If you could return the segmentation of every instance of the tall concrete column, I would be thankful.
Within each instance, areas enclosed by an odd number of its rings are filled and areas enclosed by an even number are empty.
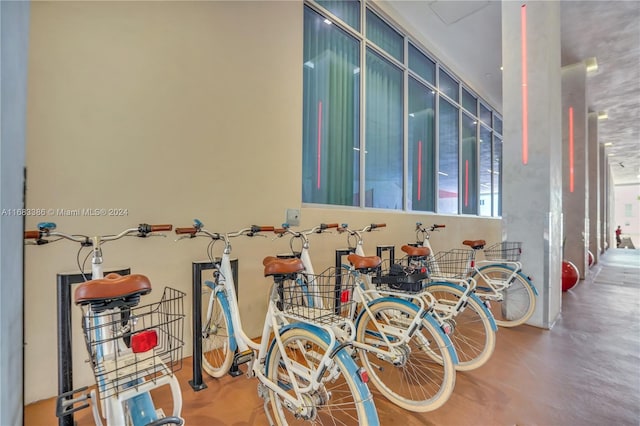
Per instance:
[[[598,167],[600,179],[599,185],[600,197],[600,204],[599,208],[601,223],[600,231],[601,253],[602,255],[610,246],[607,237],[607,207],[608,203],[607,178],[607,169],[606,165],[607,159],[606,150],[604,145],[600,145],[599,150],[600,155]]]
[[[26,111],[28,46],[30,2],[2,1],[0,5],[0,79],[0,209],[4,212],[0,216],[0,425],[18,425],[23,423],[23,304],[24,300],[23,261],[23,216],[15,211],[24,207],[23,191],[24,185]]]
[[[562,177],[561,83],[560,38],[560,3],[532,1],[518,2],[504,1],[502,5],[503,110],[504,115],[503,176],[503,231],[508,241],[523,241],[522,261],[525,272],[532,277],[539,294],[534,314],[528,324],[544,328],[551,328],[561,311]]]
[[[587,120],[586,85],[586,65],[582,62],[562,68],[562,132],[563,158],[562,162],[563,176],[563,202],[562,206],[564,219],[564,258],[576,265],[580,273],[580,278],[584,279],[588,272],[587,251],[589,235],[589,219],[588,212],[589,196],[587,174]]]
[[[601,241],[601,225],[600,206],[601,202],[600,181],[600,149],[597,113],[593,112],[588,114],[588,177],[589,199],[588,211],[589,221],[589,249],[593,256],[594,264],[598,262],[600,253]]]

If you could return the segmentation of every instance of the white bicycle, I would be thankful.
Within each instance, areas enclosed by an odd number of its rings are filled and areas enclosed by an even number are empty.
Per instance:
[[[305,270],[293,290],[309,309],[328,305],[335,307],[338,303],[340,315],[353,321],[355,332],[339,325],[333,329],[340,341],[347,343],[355,349],[355,354],[369,373],[371,380],[379,391],[393,403],[405,409],[416,412],[432,411],[442,406],[449,398],[454,389],[456,354],[452,344],[431,313],[431,303],[426,298],[410,301],[406,299],[406,294],[392,289],[377,288],[371,284],[371,275],[375,273],[382,260],[376,256],[367,257],[356,253],[348,256],[349,265],[342,265],[341,269],[347,272],[346,276],[338,275],[343,280],[355,280],[352,293],[344,299],[357,302],[346,307],[338,302],[344,294],[336,292],[334,283],[318,280],[314,273],[309,252],[309,235],[316,234],[338,227],[337,224],[322,224],[306,231],[295,232],[286,225],[275,231],[279,236],[291,235],[291,249],[303,262]],[[296,250],[294,241],[300,241],[300,247]]]
[[[127,229],[116,235],[98,236],[72,235],[55,231],[56,225],[50,222],[38,224],[38,231],[25,231],[27,243],[39,245],[64,239],[80,243],[81,247],[78,253],[78,265],[83,276],[84,268],[79,259],[83,248],[91,248],[91,264],[91,278],[78,286],[75,291],[75,303],[82,308],[82,327],[86,345],[96,382],[102,413],[108,426],[134,425],[140,426],[181,425],[185,422],[181,419],[182,397],[179,384],[174,372],[180,368],[184,343],[182,336],[184,319],[183,300],[185,293],[166,287],[160,302],[140,306],[141,297],[151,292],[151,285],[147,276],[136,274],[122,276],[117,274],[103,275],[103,244],[126,236],[147,237],[155,232],[172,230],[172,225],[152,225],[142,224],[135,228]],[[83,388],[58,397],[56,415],[61,417],[91,405],[95,424],[99,426],[103,424],[96,396],[96,390],[92,390],[87,394]],[[166,417],[161,407],[156,409],[150,391],[164,386],[169,386],[173,400],[172,415]]]
[[[252,237],[263,231],[270,231],[274,228],[255,226],[223,234],[207,231],[197,219],[192,227],[175,229],[182,238],[207,237],[210,241],[207,252],[212,263],[216,265],[213,281],[206,281],[203,290],[202,334],[203,366],[206,372],[214,377],[222,377],[235,365],[250,363],[246,374],[259,380],[258,393],[264,400],[265,412],[271,425],[317,424],[322,425],[379,425],[378,415],[370,392],[367,386],[368,376],[365,370],[357,367],[344,344],[338,341],[331,324],[345,324],[345,320],[328,307],[324,309],[293,309],[297,300],[286,291],[297,278],[304,267],[299,259],[268,261],[264,267],[264,275],[274,278],[260,342],[256,343],[246,335],[241,322],[231,267],[231,238],[242,236]],[[213,247],[216,242],[222,242],[222,255],[219,260],[213,257]]]
[[[438,253],[439,258],[432,256],[429,260],[435,275],[447,276],[446,271],[441,271],[447,259],[453,256],[460,258],[459,254],[466,255],[466,261],[469,269],[467,277],[472,279],[477,283],[474,292],[488,307],[494,317],[496,324],[503,327],[514,327],[525,323],[534,313],[538,293],[530,278],[522,272],[522,265],[519,261],[521,252],[521,242],[502,242],[485,248],[486,242],[482,240],[465,240],[462,244],[471,248],[465,251],[455,250]],[[445,227],[444,225],[434,225],[428,228],[417,222],[416,227],[417,243],[429,248],[433,254],[429,240],[430,232]],[[485,256],[485,260],[476,260],[476,253],[483,249]]]

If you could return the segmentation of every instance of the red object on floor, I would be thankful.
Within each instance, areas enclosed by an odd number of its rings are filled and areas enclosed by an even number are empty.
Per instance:
[[[562,291],[565,292],[571,289],[577,285],[579,281],[579,271],[577,267],[571,262],[567,260],[563,260],[562,265]]]
[[[588,254],[588,266],[591,267],[593,265],[594,261],[594,256],[593,254],[589,249]]]

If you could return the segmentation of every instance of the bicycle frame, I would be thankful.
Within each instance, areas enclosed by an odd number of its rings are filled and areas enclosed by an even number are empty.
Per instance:
[[[481,295],[483,299],[491,301],[499,301],[503,300],[503,291],[511,286],[517,275],[522,272],[522,266],[521,262],[517,261],[502,260],[498,261],[484,260],[474,260],[472,264],[473,272],[482,278],[488,287],[483,286]],[[430,231],[445,227],[445,225],[433,225],[428,229],[423,227],[421,223],[416,223],[417,242],[423,246],[429,248],[430,252],[429,256],[433,256],[433,250],[430,241]],[[498,265],[511,272],[506,279],[493,279],[482,272],[485,267]],[[464,294],[469,294],[475,290],[475,284],[476,280],[471,277],[468,278],[473,281],[473,286]],[[466,287],[465,280],[451,280]],[[537,295],[537,291],[534,286],[531,286],[535,294]],[[471,248],[477,252],[480,248]],[[437,262],[432,263],[437,267]]]
[[[314,372],[286,357],[286,348],[279,332],[291,327],[300,327],[321,336],[331,349],[338,346],[337,339],[331,327],[322,327],[311,322],[305,323],[298,318],[294,318],[295,323],[291,322],[287,315],[275,306],[275,286],[272,287],[260,342],[256,343],[245,334],[239,311],[230,258],[231,251],[230,238],[266,230],[272,230],[272,227],[253,227],[230,233],[217,235],[198,227],[196,232],[201,232],[215,240],[222,240],[224,247],[220,261],[216,263],[218,269],[217,282],[206,281],[205,285],[212,289],[207,310],[207,323],[211,317],[214,297],[219,299],[227,317],[231,320],[229,324],[232,345],[231,349],[242,353],[253,351],[253,360],[247,374],[256,377],[260,383],[283,398],[302,416],[306,415],[307,405],[302,394],[318,390],[322,385],[320,378],[329,370],[332,377],[336,377],[340,373],[332,359],[333,351],[325,352],[319,362],[320,368]],[[264,366],[269,364],[267,358],[273,344],[278,346],[291,383],[295,391],[296,399],[267,377]],[[301,385],[295,375],[307,377],[308,385]],[[266,408],[267,401],[265,398],[265,411],[270,418],[269,412]],[[271,340],[272,331],[275,339]]]
[[[349,317],[356,322],[351,328],[351,333],[346,332],[344,328],[336,327],[334,331],[341,341],[348,341],[353,347],[363,349],[393,361],[401,357],[401,354],[387,351],[355,340],[355,332],[358,323],[363,316],[365,311],[372,318],[375,326],[379,333],[377,337],[382,337],[389,348],[394,349],[407,343],[413,336],[423,319],[429,315],[430,308],[425,308],[425,302],[421,297],[410,302],[406,300],[407,295],[403,293],[376,289],[371,282],[371,277],[366,274],[362,274],[344,263],[341,267],[347,269],[349,273],[353,275],[356,280],[352,297],[357,305],[365,309],[359,313],[358,318],[354,318],[355,310],[355,304],[350,308]],[[375,320],[375,316],[371,310],[372,304],[390,300],[409,306],[416,305],[416,314],[412,320],[403,324],[404,329],[383,324]],[[303,242],[300,254],[300,258],[304,265],[307,274],[313,274],[313,267],[309,251],[309,242],[307,235],[315,233],[322,233],[325,229],[338,228],[338,224],[322,224],[309,230],[298,232],[293,231],[285,224],[284,229],[277,232],[281,235],[288,233],[294,238],[300,238]],[[361,237],[354,253],[364,257]],[[430,301],[429,306],[436,301],[428,293],[424,298]],[[450,348],[449,352],[456,363],[457,355]],[[316,297],[314,303],[318,303]]]
[[[173,411],[174,423],[181,422],[182,394],[176,377],[172,374],[156,378],[152,381],[145,382],[140,378],[123,385],[123,388],[100,399],[101,410],[95,402],[96,394],[95,390],[91,391],[89,396],[83,395],[78,398],[69,400],[71,407],[75,403],[89,399],[94,419],[97,426],[103,426],[100,412],[104,414],[108,426],[126,424],[126,412],[128,412],[134,426],[146,426],[164,420],[156,418],[156,411],[149,391],[166,385],[170,387],[173,400]],[[155,231],[171,230],[171,225],[149,225],[143,224],[136,228],[127,229],[119,234],[111,236],[95,236],[91,237],[75,236],[53,231],[56,227],[55,223],[47,222],[38,224],[39,231],[25,231],[25,238],[37,239],[36,244],[42,244],[49,241],[41,237],[57,237],[66,239],[92,247],[91,280],[104,278],[102,243],[119,239],[135,232],[140,236],[146,236]],[[127,349],[119,336],[103,336],[103,330],[110,330],[106,325],[116,321],[107,318],[121,314],[120,308],[107,309],[96,316],[89,304],[85,313],[83,310],[83,321],[94,335],[94,342],[103,342],[95,346],[96,360],[102,360],[113,358],[115,351],[122,351]],[[96,377],[98,389],[101,393],[105,391],[106,385],[111,385],[103,375]]]

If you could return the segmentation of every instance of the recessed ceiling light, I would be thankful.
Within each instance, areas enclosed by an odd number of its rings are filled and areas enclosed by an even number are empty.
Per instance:
[[[610,146],[614,145],[613,144],[612,142],[608,142],[604,143],[604,145],[605,147]]]
[[[608,156],[614,156],[614,153],[609,153]]]
[[[588,58],[584,61],[586,66],[586,70],[588,73],[592,73],[597,71],[598,70],[598,66],[597,59],[594,57],[590,57],[592,58]]]
[[[328,24],[329,25],[333,24],[331,23],[333,22],[328,19],[324,19],[324,23]]]
[[[608,113],[605,111],[601,111],[599,112],[598,113],[598,117],[597,115],[598,120],[604,120],[608,119]]]

